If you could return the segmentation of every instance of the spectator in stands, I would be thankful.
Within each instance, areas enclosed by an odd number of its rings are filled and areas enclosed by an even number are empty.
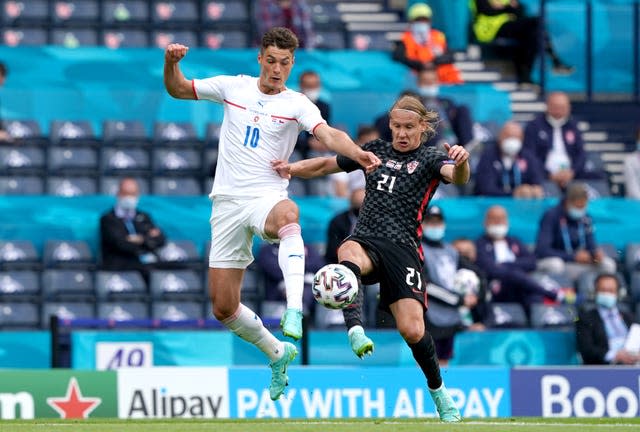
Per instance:
[[[520,239],[515,236],[509,234],[509,225],[507,212],[505,208],[499,205],[493,205],[486,211],[484,225],[485,233],[476,241],[477,251],[477,264],[486,274],[489,281],[489,289],[491,293],[491,301],[501,303],[507,302],[520,303],[528,314],[533,303],[542,303],[545,299],[553,301],[575,302],[575,293],[571,290],[565,290],[549,291],[529,274],[536,269],[536,257]]]
[[[553,92],[548,95],[546,102],[547,107],[546,112],[540,114],[528,123],[525,129],[524,148],[534,152],[546,173],[546,178],[554,182],[563,190],[568,183],[574,179],[583,179],[592,177],[585,172],[586,155],[582,135],[575,120],[571,119],[571,103],[566,93],[560,92]]]
[[[330,113],[331,115],[331,108],[329,104],[320,98],[322,87],[321,79],[318,73],[311,70],[307,70],[302,73],[299,78],[299,88],[300,92],[306,95],[318,108],[322,116],[327,122],[329,124],[331,124]],[[314,136],[306,131],[302,131],[299,136],[296,146],[296,150],[300,152],[303,158],[308,157],[308,153],[310,149],[311,145],[318,146],[317,140],[314,142],[310,142]]]
[[[4,63],[0,61],[0,88],[3,87],[8,73],[8,69]],[[1,117],[0,118],[0,141],[10,141],[11,137],[4,128],[4,123]],[[0,115],[2,112],[0,103]]]
[[[306,0],[258,0],[255,4],[255,21],[257,25],[257,30],[256,34],[259,38],[268,30],[274,27],[284,27],[290,30],[297,36],[300,48],[310,49],[314,47],[314,37],[311,10]],[[256,44],[260,45],[260,39],[256,39]]]
[[[542,198],[544,193],[541,185],[544,179],[542,170],[536,157],[527,149],[523,149],[523,129],[517,122],[509,121],[504,124],[499,135],[499,140],[496,145],[485,147],[476,168],[475,189],[475,195],[498,196],[512,196],[516,198]]]
[[[137,181],[133,178],[124,178],[120,182],[117,194],[117,202],[113,209],[103,215],[100,220],[101,249],[102,265],[105,270],[139,270],[148,281],[148,272],[158,260],[155,253],[165,244],[165,237],[162,232],[154,223],[149,215],[137,209],[140,193]]]
[[[604,273],[597,276],[594,283],[596,296],[594,304],[586,304],[580,308],[576,325],[577,348],[582,358],[583,363],[587,365],[617,364],[622,365],[635,365],[640,364],[640,353],[628,351],[624,348],[629,329],[633,322],[632,315],[618,307],[619,282],[615,274]]]
[[[440,31],[431,28],[432,18],[432,9],[425,3],[416,3],[408,9],[407,16],[409,23],[409,28],[403,34],[396,46],[392,55],[393,59],[406,65],[417,72],[429,67],[435,67],[440,82],[450,84],[458,84],[463,82],[460,72],[455,66],[453,56],[447,49],[446,36]]]
[[[425,276],[428,280],[429,308],[426,314],[427,322],[434,340],[438,357],[441,364],[446,364],[453,355],[453,337],[457,331],[467,328],[478,330],[484,329],[482,323],[482,301],[484,288],[481,283],[482,276],[480,270],[463,256],[449,243],[444,242],[446,226],[443,210],[439,207],[432,204],[427,210],[422,223],[422,241],[421,245],[424,255],[424,268]],[[457,275],[461,272],[461,269],[470,270],[476,278],[470,280],[468,286],[461,287],[456,284]]]
[[[535,59],[539,51],[539,44],[540,32],[543,31],[544,49],[545,53],[550,57],[553,66],[552,71],[557,74],[567,75],[573,73],[574,68],[561,61],[552,46],[547,32],[541,28],[540,17],[526,16],[524,8],[518,0],[473,0],[472,5],[474,18],[472,26],[473,34],[478,42],[486,44],[492,43],[498,38],[513,40],[516,45],[509,59],[513,61],[517,82],[525,87],[531,87],[532,82],[531,75]]]
[[[440,96],[440,82],[438,75],[433,67],[428,67],[417,73],[417,91],[420,96],[423,103],[427,109],[437,112],[439,117],[435,135],[429,140],[430,144],[435,145],[446,142],[452,145],[456,144],[464,146],[468,145],[473,139],[473,123],[468,106],[461,104],[457,104],[451,99]]]
[[[624,164],[624,176],[625,194],[627,198],[640,199],[640,127],[639,127],[636,134],[636,151],[629,154],[625,157]]]
[[[616,264],[613,259],[605,255],[602,249],[598,248],[594,235],[593,221],[587,212],[588,199],[588,191],[586,185],[580,182],[573,182],[568,185],[564,199],[556,206],[547,210],[544,214],[540,222],[536,245],[537,268],[541,271],[556,274],[564,274],[575,280],[582,272],[590,270],[597,270],[612,273],[616,271]]]
[[[339,197],[349,197],[351,191],[360,187],[364,188],[364,178],[360,172],[349,173],[341,172],[330,174],[333,184],[334,196]],[[362,146],[368,142],[373,141],[379,138],[379,134],[376,128],[371,125],[362,125],[358,127],[357,136],[355,142],[357,145]]]
[[[275,243],[264,243],[260,249],[257,259],[257,264],[264,275],[265,281],[265,295],[264,299],[270,301],[281,301],[284,307],[286,307],[286,292],[284,280],[278,261],[279,251],[279,244]],[[303,309],[304,315],[308,316],[312,315],[315,304],[311,286],[315,272],[319,270],[325,263],[323,258],[314,247],[305,246],[305,266],[303,304]]]

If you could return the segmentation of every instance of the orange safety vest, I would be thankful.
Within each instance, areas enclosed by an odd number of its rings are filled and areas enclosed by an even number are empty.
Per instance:
[[[405,47],[406,56],[409,60],[418,61],[424,63],[433,61],[435,57],[447,52],[446,38],[443,32],[431,28],[430,33],[430,39],[428,45],[421,45],[416,42],[410,30],[405,31],[402,37],[402,41]],[[454,84],[458,84],[463,83],[460,72],[453,64],[445,64],[437,66],[437,70],[438,78],[441,83]]]

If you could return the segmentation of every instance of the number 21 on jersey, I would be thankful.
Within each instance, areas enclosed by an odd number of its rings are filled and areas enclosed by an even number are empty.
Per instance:
[[[258,146],[260,135],[260,131],[258,127],[253,127],[249,124],[246,128],[246,132],[243,146],[250,146],[251,148],[255,148]]]
[[[385,174],[381,174],[382,178],[382,180],[377,181],[377,190],[386,191],[390,193],[392,193],[393,188],[396,180],[396,176],[390,176]]]

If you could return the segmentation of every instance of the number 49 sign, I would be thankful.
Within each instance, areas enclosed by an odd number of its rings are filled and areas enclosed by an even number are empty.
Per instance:
[[[98,342],[96,345],[96,370],[111,370],[123,368],[153,367],[153,344],[150,342]]]

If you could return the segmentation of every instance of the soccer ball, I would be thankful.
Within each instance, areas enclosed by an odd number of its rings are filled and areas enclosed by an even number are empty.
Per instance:
[[[456,274],[454,275],[453,286],[456,291],[461,295],[474,294],[478,294],[480,286],[480,281],[476,273],[471,270],[462,268],[457,270]]]
[[[358,292],[358,283],[357,278],[353,272],[343,265],[337,264],[328,264],[323,267],[315,274],[312,286],[312,293],[317,302],[330,309],[341,309],[353,302]]]

